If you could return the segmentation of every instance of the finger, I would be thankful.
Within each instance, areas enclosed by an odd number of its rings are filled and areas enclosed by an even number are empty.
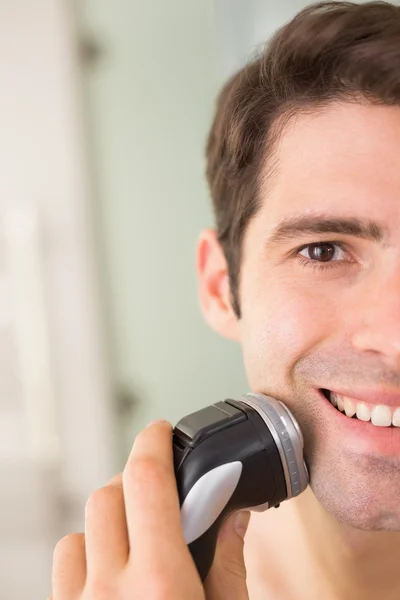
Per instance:
[[[108,485],[95,491],[89,498],[85,508],[85,524],[87,567],[87,579],[93,581],[106,576],[110,577],[122,570],[128,561],[129,553],[129,547],[124,498],[121,476],[115,476]]]
[[[122,473],[118,473],[120,474],[115,475],[108,483],[107,485],[118,485],[122,486],[123,485],[122,478]]]
[[[85,542],[84,534],[79,533],[67,535],[59,541],[54,549],[53,558],[52,581],[52,594],[51,598],[55,600],[76,600],[80,597],[85,585],[86,577],[86,565]]]
[[[222,526],[218,540],[213,564],[204,584],[207,598],[212,598],[212,600],[249,600],[246,582],[246,569],[243,552],[244,548],[244,543],[243,539],[250,517],[250,513],[246,511],[231,516]],[[235,528],[235,523],[238,528]]]
[[[131,551],[132,561],[139,560],[141,565],[151,564],[156,570],[159,565],[178,575],[182,569],[192,571],[195,577],[197,574],[183,535],[180,512],[180,508],[173,463],[172,428],[169,422],[158,422],[142,430],[136,438],[130,455],[123,473],[123,480],[129,535],[131,542]]]

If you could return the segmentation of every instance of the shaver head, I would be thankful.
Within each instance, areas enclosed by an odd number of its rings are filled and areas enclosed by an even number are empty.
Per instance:
[[[234,512],[244,509],[262,512],[300,494],[308,485],[308,473],[303,457],[303,437],[294,417],[283,403],[269,396],[249,392],[237,400],[228,399],[206,407],[181,419],[174,429],[173,443],[174,453],[174,465],[180,502],[183,534],[202,580],[207,576],[213,560],[219,530],[224,520]]]
[[[254,393],[247,393],[240,400],[240,401],[253,408],[260,416],[266,424],[274,440],[280,456],[286,484],[287,494],[287,499],[297,496],[306,489],[309,479],[308,469],[303,458],[304,439],[296,420],[288,408],[280,401],[272,397]]]

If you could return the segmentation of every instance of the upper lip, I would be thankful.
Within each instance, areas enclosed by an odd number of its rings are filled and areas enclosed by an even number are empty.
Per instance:
[[[370,404],[378,405],[382,404],[384,405],[400,407],[400,392],[388,392],[378,388],[374,389],[372,388],[351,390],[339,389],[328,389],[333,393],[350,398],[356,402],[364,402]]]

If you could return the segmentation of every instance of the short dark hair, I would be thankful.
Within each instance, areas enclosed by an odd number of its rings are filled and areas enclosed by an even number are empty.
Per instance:
[[[267,172],[276,144],[284,126],[293,115],[323,107],[333,101],[365,102],[386,105],[400,105],[400,7],[384,1],[375,1],[362,4],[339,2],[319,2],[306,8],[276,32],[260,54],[230,79],[223,88],[218,98],[215,115],[208,138],[206,150],[207,166],[207,178],[213,203],[218,238],[227,260],[233,308],[240,319],[239,285],[242,242],[246,227],[260,206],[259,195],[261,176]]]

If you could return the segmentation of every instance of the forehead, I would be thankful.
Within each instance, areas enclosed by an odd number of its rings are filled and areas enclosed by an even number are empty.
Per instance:
[[[298,115],[289,122],[277,143],[275,158],[276,167],[267,191],[265,186],[260,190],[265,197],[265,209],[271,220],[296,212],[318,211],[352,215],[358,211],[371,211],[377,216],[397,217],[400,222],[400,107],[379,106],[345,103],[335,103],[312,114]]]

